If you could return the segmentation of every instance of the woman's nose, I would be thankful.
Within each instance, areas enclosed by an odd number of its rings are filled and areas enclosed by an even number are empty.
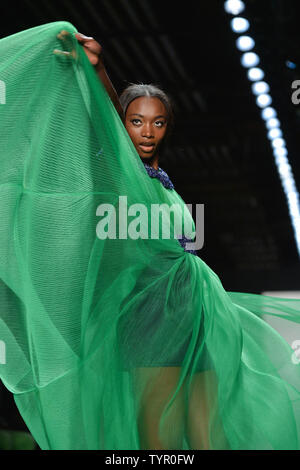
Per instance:
[[[150,125],[144,125],[142,129],[142,136],[149,137],[153,137],[153,133]]]

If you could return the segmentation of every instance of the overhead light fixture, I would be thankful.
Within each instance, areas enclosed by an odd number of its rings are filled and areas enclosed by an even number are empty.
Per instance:
[[[241,60],[242,65],[246,68],[251,68],[255,67],[259,64],[260,60],[258,55],[256,53],[252,52],[247,52],[242,55]]]
[[[272,102],[272,98],[271,97],[269,94],[260,94],[257,98],[256,100],[257,104],[260,108],[264,108],[269,106]]]
[[[224,7],[226,12],[233,15],[239,15],[245,9],[245,5],[243,1],[239,0],[227,0],[225,3]]]
[[[278,155],[277,152],[278,152],[285,149],[286,151],[285,147],[281,147],[279,148],[275,148],[273,149],[277,164],[289,163],[286,155]]]
[[[286,177],[290,176],[291,167],[290,166],[288,163],[284,163],[279,165],[279,172],[282,176]]]
[[[277,113],[274,108],[270,107],[266,107],[268,108],[263,109],[261,113],[262,119],[267,120],[268,120],[277,116]]]
[[[244,52],[249,51],[254,48],[255,44],[255,41],[249,36],[240,36],[236,41],[236,45],[238,49],[239,50]]]
[[[281,129],[277,128],[272,128],[274,129],[269,130],[268,135],[269,140],[275,140],[273,139],[278,138],[282,137],[282,133]]]
[[[237,18],[233,18],[231,22],[231,26],[232,30],[236,33],[243,33],[247,31],[249,29],[250,25],[248,20],[244,18],[240,17],[235,17]]]
[[[262,69],[261,68],[253,67],[248,70],[248,77],[250,81],[259,81],[263,79],[264,77],[264,73]]]
[[[273,148],[281,148],[286,146],[286,143],[284,139],[280,138],[277,138],[272,140],[272,144]]]
[[[269,93],[270,89],[269,85],[266,82],[262,81],[258,81],[253,84],[251,88],[252,88],[252,90],[253,94],[257,95]]]
[[[277,128],[280,127],[280,121],[276,118],[271,118],[267,120],[266,121],[266,125],[267,129]]]
[[[281,147],[279,148],[275,148],[273,152],[275,157],[278,158],[282,157],[286,157],[288,154],[288,152],[286,148],[285,147]]]

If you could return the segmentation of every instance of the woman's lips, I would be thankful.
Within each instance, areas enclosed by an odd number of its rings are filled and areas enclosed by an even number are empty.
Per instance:
[[[139,148],[140,148],[144,151],[142,152],[148,153],[152,153],[154,149],[155,145],[153,144],[139,144]]]

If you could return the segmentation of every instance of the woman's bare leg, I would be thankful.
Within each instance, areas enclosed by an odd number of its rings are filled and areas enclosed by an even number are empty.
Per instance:
[[[214,420],[214,432],[217,433],[218,448],[229,448],[222,426],[220,418],[218,420],[217,399],[217,381],[215,372],[211,370],[194,373],[190,381],[187,376],[177,393],[168,413],[164,415],[165,408],[178,387],[181,371],[181,367],[163,367],[161,368],[139,368],[135,370],[138,401],[138,424],[141,449],[164,450],[170,450],[183,449],[183,442],[185,435],[190,448],[194,450],[210,450],[212,447],[209,434],[211,421]]]
[[[198,372],[193,375],[189,388],[189,405],[187,425],[187,434],[189,445],[191,449],[208,450],[213,448],[218,449],[230,449],[229,443],[226,437],[218,407],[218,389],[217,378],[214,370],[206,370],[208,371]],[[209,435],[212,430],[212,436]],[[211,443],[211,436],[213,440]]]
[[[202,372],[198,372],[194,374],[189,384],[188,399],[188,403],[187,435],[190,447],[193,449],[210,450],[209,427],[212,409],[215,403],[214,396],[214,390],[211,390],[213,381],[213,371],[206,371]]]
[[[136,369],[136,385],[140,389],[139,406],[139,418],[138,422],[140,439],[140,445],[142,449],[154,449],[159,450],[182,449],[184,433],[184,407],[183,390],[181,386],[170,409],[164,417],[163,413],[170,399],[177,387],[179,381],[181,368],[179,367],[163,367],[161,368],[140,368]]]

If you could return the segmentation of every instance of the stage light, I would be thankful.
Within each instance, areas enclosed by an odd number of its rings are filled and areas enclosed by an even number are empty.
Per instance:
[[[299,199],[298,194],[296,191],[289,191],[287,195],[289,200],[292,205],[294,205],[298,200]]]
[[[237,48],[241,51],[245,52],[251,50],[255,45],[255,41],[249,36],[241,36],[237,39],[236,44]]]
[[[248,69],[248,79],[251,81],[258,81],[263,79],[264,77],[264,73],[262,69],[255,67]]]
[[[227,0],[225,3],[224,7],[226,12],[233,15],[239,15],[245,9],[245,5],[243,1],[239,0]]]
[[[278,148],[276,149],[283,147],[287,146],[286,145],[285,140],[281,138],[277,138],[273,140],[272,139],[272,144],[273,148]]]
[[[252,86],[252,90],[253,94],[257,95],[264,94],[268,93],[270,90],[270,88],[268,84],[267,83],[263,81],[258,81],[260,82],[255,82]]]
[[[266,121],[266,125],[267,129],[277,128],[280,127],[280,121],[276,118],[271,118]]]
[[[279,165],[278,170],[281,176],[286,177],[284,178],[290,177],[291,172],[291,168],[289,164],[288,163],[284,163]]]
[[[264,120],[268,120],[277,116],[277,113],[274,108],[270,107],[266,107],[268,108],[263,109],[261,113],[261,115]]]
[[[284,180],[283,179],[282,183],[285,193],[286,191],[287,196],[291,193],[297,191],[294,179],[292,178],[288,178]]]
[[[277,166],[278,169],[280,165],[288,164],[289,163],[287,157],[275,157],[275,161]],[[284,190],[287,192],[293,189],[293,182],[289,181],[287,181],[282,185],[284,186]]]
[[[287,149],[285,147],[281,147],[279,148],[275,148],[273,151],[274,156],[278,159],[280,158],[284,158],[287,157],[288,153]]]
[[[282,137],[282,131],[278,128],[274,128],[270,130],[269,130],[268,134],[268,138],[271,140],[276,139],[274,138]]]
[[[233,18],[231,22],[231,26],[232,30],[236,33],[242,33],[246,32],[249,28],[250,25],[248,20],[244,18],[240,17],[235,17],[237,18]]]
[[[251,68],[255,67],[259,64],[260,60],[258,55],[256,53],[252,52],[247,52],[243,54],[241,60],[242,65],[246,68]]]
[[[256,100],[257,104],[260,108],[263,108],[268,106],[272,103],[272,99],[270,95],[268,94],[262,94],[258,96]]]

